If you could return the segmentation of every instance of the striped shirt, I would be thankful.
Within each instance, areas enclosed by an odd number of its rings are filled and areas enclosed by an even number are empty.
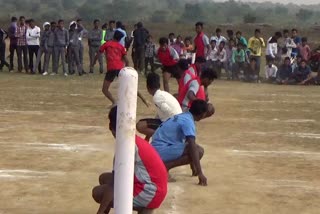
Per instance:
[[[16,30],[15,35],[17,38],[17,46],[25,46],[27,45],[26,34],[27,30],[27,26],[25,25],[21,25],[23,26],[17,26]]]

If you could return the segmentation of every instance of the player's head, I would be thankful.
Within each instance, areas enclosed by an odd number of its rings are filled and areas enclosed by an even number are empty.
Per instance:
[[[154,95],[155,92],[159,89],[160,89],[160,76],[158,74],[154,73],[150,73],[149,75],[148,73],[147,80],[147,88],[148,92],[152,95]]]
[[[201,85],[205,86],[203,87],[207,87],[215,80],[213,79],[217,79],[217,73],[211,68],[206,68],[202,70],[200,78],[201,80]]]
[[[177,65],[178,71],[176,75],[176,79],[180,79],[183,74],[189,67],[189,63],[187,59],[180,59],[178,62],[178,67]]]
[[[189,110],[189,111],[193,116],[195,121],[199,121],[204,118],[205,118],[206,115],[208,110],[208,105],[206,101],[202,100],[196,100],[194,101],[193,101],[191,106]]]
[[[196,32],[199,34],[203,31],[203,26],[204,26],[203,22],[197,22],[195,25]]]
[[[93,23],[94,24],[94,28],[97,28],[95,29],[99,28],[100,22],[100,20],[99,19],[95,19]]]
[[[124,36],[123,33],[117,30],[118,31],[115,31],[113,38],[115,40],[119,42],[122,38]]]
[[[117,106],[114,106],[110,111],[108,116],[109,120],[109,129],[112,133],[114,137],[116,137],[116,133],[117,119]]]

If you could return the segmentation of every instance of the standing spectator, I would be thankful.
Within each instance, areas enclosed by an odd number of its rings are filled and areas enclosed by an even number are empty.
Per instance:
[[[184,58],[188,60],[189,64],[191,64],[192,60],[192,54],[194,50],[194,47],[193,47],[191,39],[188,37],[186,37],[184,42],[185,44],[183,50],[183,54]]]
[[[41,32],[40,41],[40,47],[38,52],[35,66],[33,68],[32,72],[35,73],[35,69],[38,67],[40,67],[40,69],[43,73],[41,74],[46,75],[48,74],[48,71],[44,69],[48,66],[46,64],[50,63],[47,61],[46,61],[48,50],[47,52],[47,47],[48,39],[50,31],[50,24],[49,22],[45,22],[43,25],[43,32]],[[44,55],[44,61],[43,70],[41,70],[41,64],[40,64],[43,53]]]
[[[11,19],[11,23],[8,29],[8,34],[10,41],[9,52],[10,50],[10,66],[9,70],[12,71],[13,71],[14,67],[14,54],[15,50],[17,55],[18,55],[17,50],[17,39],[15,35],[17,28],[17,19],[16,17],[12,17]]]
[[[18,62],[18,72],[22,72],[22,59],[23,57],[24,64],[24,68],[27,74],[29,72],[28,61],[28,48],[26,38],[27,27],[25,23],[25,18],[26,17],[22,16],[19,19],[19,24],[17,27],[16,31],[15,36],[17,39],[17,44]]]
[[[207,59],[208,60],[207,63],[209,66],[210,67],[214,68],[215,66],[215,64],[218,59],[217,52],[218,52],[217,49],[217,41],[215,40],[211,40],[210,43],[210,52]]]
[[[226,68],[227,58],[227,54],[225,48],[225,43],[226,42],[222,41],[217,48],[217,60],[215,66],[219,78],[221,76],[221,72],[222,68]],[[225,69],[227,76],[228,79],[230,79],[229,73],[228,73],[227,69]]]
[[[74,64],[75,65],[76,65],[79,76],[81,76],[83,75],[82,66],[80,59],[80,53],[79,49],[81,48],[81,43],[82,43],[79,39],[80,35],[83,30],[81,26],[78,26],[77,28],[77,22],[74,21],[70,23],[69,28],[69,34],[68,57],[68,68],[69,74],[73,75],[75,72]]]
[[[170,46],[172,46],[176,41],[175,34],[173,33],[169,33],[168,39],[169,37],[168,44]]]
[[[266,60],[267,62],[273,60],[273,62],[277,61],[278,60],[277,55],[278,57],[278,38],[279,40],[282,36],[281,32],[276,32],[274,36],[270,37],[267,42],[266,56]]]
[[[298,46],[299,54],[301,55],[302,59],[303,60],[307,62],[308,63],[310,59],[311,55],[311,50],[308,44],[307,43],[307,39],[308,38],[304,37],[301,39],[302,43],[302,44]]]
[[[115,31],[115,23],[117,23],[113,20],[110,20],[109,23],[109,27],[106,31],[106,34],[104,39],[106,42],[109,41],[113,40],[113,38]]]
[[[171,44],[171,48],[172,46],[176,51],[178,53],[179,57],[183,55],[183,51],[184,45],[182,38],[182,36],[178,35],[174,43]]]
[[[221,29],[219,28],[217,28],[216,31],[216,35],[211,37],[210,40],[210,41],[215,40],[216,40],[216,45],[219,46],[220,42],[225,41],[223,42],[227,42],[227,39],[221,35],[222,33]]]
[[[107,41],[105,39],[108,26],[108,24],[106,23],[104,24],[103,24],[101,28],[102,32],[102,34],[101,45],[102,45]]]
[[[288,57],[292,57],[292,50],[295,48],[297,48],[297,46],[292,38],[289,37],[289,30],[284,29],[286,30],[283,31],[284,41],[284,46],[287,50],[286,56],[287,55]]]
[[[246,58],[245,55],[245,51],[243,50],[243,46],[240,42],[238,45],[237,43],[237,49],[233,51],[232,58],[232,80],[237,79],[239,79],[239,75],[241,70],[244,70],[245,62]]]
[[[231,39],[230,41],[229,39],[228,46],[225,50],[226,50],[226,54],[227,58],[226,65],[225,70],[226,68],[227,76],[228,80],[230,80],[232,76],[232,65],[233,65],[232,61],[233,51],[235,51],[236,50],[235,41]]]
[[[206,58],[209,56],[211,48],[210,45],[208,37],[204,34],[203,29],[203,23],[201,22],[197,22],[195,25],[195,27],[197,35],[194,40],[195,50],[196,56],[196,60],[194,60],[198,63],[204,63],[206,62]]]
[[[143,70],[145,67],[145,45],[147,37],[149,34],[149,32],[144,28],[142,23],[140,22],[138,23],[137,24],[137,28],[134,32],[133,34],[134,38],[133,46],[134,50],[134,68],[138,71],[143,72]]]
[[[83,63],[84,55],[84,51],[83,38],[86,37],[87,37],[88,32],[84,27],[82,24],[82,19],[77,19],[76,23],[76,27],[78,30],[78,28],[82,29],[80,33],[79,34],[79,38],[78,38],[80,42],[79,55],[79,57],[82,69],[83,69],[84,68]],[[87,73],[83,70],[82,70],[82,74],[86,74]]]
[[[8,35],[6,31],[2,29],[0,29],[0,60],[1,62],[0,67],[0,71],[2,71],[3,67],[3,66],[7,66],[10,71],[10,67],[9,65],[6,61],[5,57],[6,47],[5,39],[9,38],[8,37]]]
[[[248,47],[251,52],[250,54],[250,58],[254,58],[256,62],[256,72],[258,75],[259,77],[261,64],[262,48],[266,47],[265,46],[265,43],[263,38],[261,37],[261,33],[260,29],[256,29],[255,31],[255,35],[249,39]]]
[[[116,31],[120,31],[123,35],[123,36],[120,41],[119,43],[124,47],[126,47],[125,43],[127,36],[127,34],[125,30],[123,30],[123,26],[122,22],[118,21],[116,23]]]
[[[297,47],[294,48],[292,50],[292,57],[295,58],[299,55],[299,51],[298,48],[297,48],[300,44],[301,46],[302,40],[301,42],[301,37],[298,36],[298,30],[296,29],[292,29],[292,38]]]
[[[228,41],[229,43],[232,39],[235,43],[237,40],[237,39],[234,35],[234,34],[233,30],[230,30],[230,29],[226,31],[227,33]]]
[[[54,46],[55,44],[55,38],[56,24],[57,26],[56,22],[51,22],[50,25],[51,26],[49,31],[48,32],[48,36],[47,41],[45,44],[46,53],[45,58],[45,62],[47,62],[44,66],[44,71],[43,75],[48,75],[48,71],[50,60],[51,57],[52,59],[52,69],[54,68],[55,58]],[[54,71],[53,73],[52,71],[51,75],[55,75]]]
[[[286,59],[285,57],[284,63],[285,64],[281,65],[278,71],[277,78],[277,80],[276,80],[278,84],[287,84],[289,79],[292,74],[291,59],[292,58],[288,57]]]
[[[268,63],[265,68],[265,73],[266,81],[270,83],[274,83],[276,80],[278,70],[277,66],[273,64],[273,60],[271,58],[268,62]]]
[[[235,44],[242,43],[243,46],[248,47],[248,43],[246,39],[242,36],[242,32],[241,31],[237,31],[236,34],[237,43]]]
[[[147,75],[148,66],[150,63],[151,68],[151,72],[153,73],[155,68],[154,67],[154,58],[156,54],[156,47],[153,41],[152,40],[152,36],[150,35],[148,35],[146,44],[145,45],[145,74]]]
[[[29,66],[31,73],[31,74],[35,74],[36,67],[34,67],[34,55],[36,60],[37,59],[38,53],[40,46],[40,42],[39,40],[41,35],[40,34],[41,30],[37,25],[36,27],[35,23],[33,19],[30,19],[29,22],[29,26],[27,30],[26,36],[29,53]],[[38,72],[41,73],[42,73],[41,68],[41,63],[40,61],[38,68]]]
[[[59,63],[61,57],[62,66],[63,68],[63,72],[65,76],[68,76],[67,72],[65,59],[67,51],[67,48],[69,44],[69,35],[68,30],[64,28],[64,20],[59,20],[57,29],[55,31],[55,35],[54,54],[54,64],[52,76],[58,73]]]
[[[90,63],[90,73],[94,73],[94,66],[95,62],[94,60],[96,55],[100,55],[98,57],[99,66],[101,75],[103,72],[103,61],[102,56],[99,51],[100,46],[102,42],[101,41],[103,37],[103,30],[102,30],[99,28],[100,22],[98,19],[95,19],[93,23],[94,27],[89,33],[88,36],[89,53]]]

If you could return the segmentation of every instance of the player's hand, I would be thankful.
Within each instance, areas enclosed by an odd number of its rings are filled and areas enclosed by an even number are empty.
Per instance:
[[[207,186],[207,178],[202,174],[201,173],[198,177],[199,179],[199,183],[197,183],[201,186]]]

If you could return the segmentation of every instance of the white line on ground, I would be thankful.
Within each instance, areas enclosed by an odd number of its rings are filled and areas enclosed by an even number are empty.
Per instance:
[[[247,134],[261,135],[264,136],[277,136],[294,137],[304,138],[313,139],[320,139],[320,134],[316,133],[306,133],[292,132],[288,133],[276,132],[247,132]]]
[[[24,169],[0,169],[0,180],[1,178],[6,179],[19,179],[38,178],[45,178],[51,176],[55,176],[64,175],[65,173],[66,172],[58,171],[36,171]]]
[[[306,157],[315,158],[319,159],[320,157],[320,152],[315,152],[297,151],[259,151],[241,150],[231,150],[230,152],[240,155],[248,156],[252,156],[256,157],[259,156],[269,156],[273,157],[278,156],[285,156]]]

